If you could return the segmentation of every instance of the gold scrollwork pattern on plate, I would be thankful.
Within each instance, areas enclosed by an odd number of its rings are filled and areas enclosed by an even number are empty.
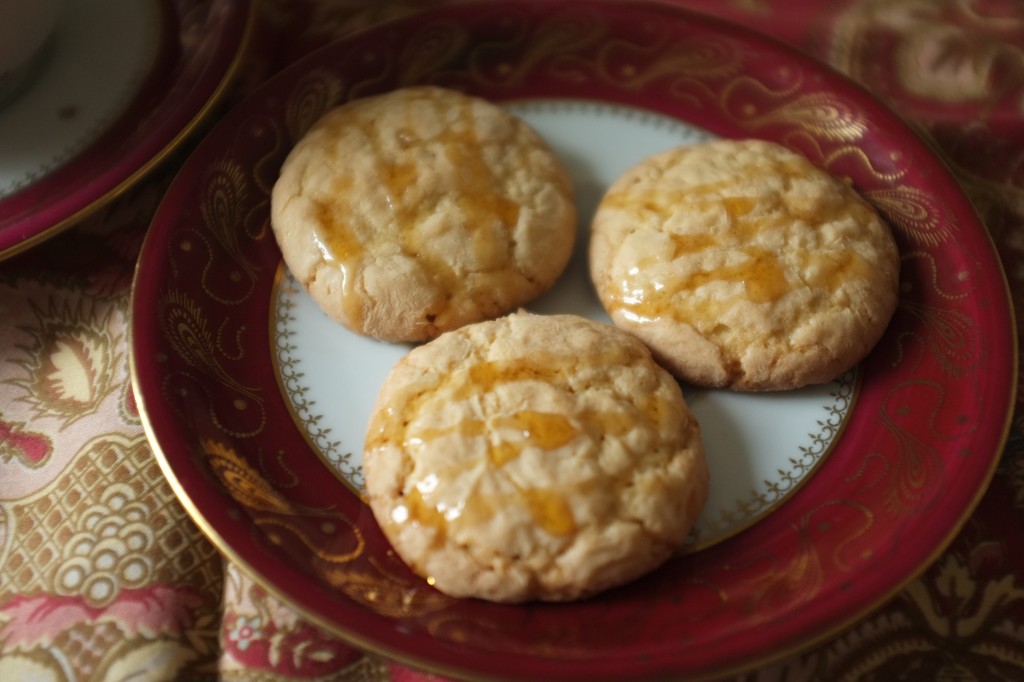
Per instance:
[[[343,90],[343,83],[339,76],[333,72],[325,69],[317,69],[304,74],[298,81],[288,98],[284,114],[284,121],[290,145],[298,141],[314,123],[330,109],[339,103]]]
[[[224,305],[242,302],[251,295],[259,270],[248,258],[241,239],[248,237],[246,229],[249,215],[261,206],[257,202],[255,207],[251,194],[254,190],[247,174],[239,162],[229,159],[223,159],[209,166],[205,174],[200,209],[204,227],[203,234],[212,237],[220,248],[210,252],[221,256],[215,260],[211,257],[201,275],[208,295]],[[226,278],[219,272],[224,255],[229,257],[231,266]]]
[[[389,80],[396,86],[427,82],[467,83],[488,88],[517,87],[538,77],[569,85],[599,84],[632,93],[655,88],[661,93],[698,107],[714,96],[725,79],[738,77],[744,71],[744,48],[734,40],[693,31],[683,37],[656,22],[644,27],[643,35],[625,38],[609,25],[610,18],[599,13],[574,10],[556,11],[538,21],[527,21],[512,8],[502,18],[502,36],[468,45],[465,27],[448,23],[430,22],[410,34],[395,64],[396,74]],[[368,83],[352,83],[352,92],[359,94]],[[378,74],[367,81],[382,80]]]
[[[957,230],[955,222],[948,217],[942,215],[941,209],[930,195],[915,187],[900,185],[891,187],[868,190],[864,192],[865,197],[881,211],[892,225],[897,228],[914,243],[926,248],[940,246],[953,237]]]
[[[399,71],[398,83],[403,86],[420,84],[431,81],[456,55],[461,53],[469,42],[469,37],[465,28],[457,24],[435,24],[428,27],[408,40],[404,41],[397,58]]]
[[[361,467],[353,463],[352,451],[342,449],[342,443],[334,437],[330,428],[323,425],[324,416],[315,411],[316,405],[308,396],[307,378],[298,368],[297,348],[294,342],[296,318],[293,311],[296,305],[294,297],[300,294],[300,286],[282,263],[278,273],[273,295],[273,317],[271,321],[271,340],[276,377],[288,410],[313,451],[326,463],[329,469],[357,494],[361,494],[363,487],[363,477]]]
[[[697,101],[692,92],[695,88],[707,97],[715,91],[711,84],[737,75],[743,69],[740,48],[731,41],[715,37],[695,36],[681,43],[673,40],[670,35],[664,35],[647,44],[632,44],[617,40],[609,41],[598,53],[595,63],[595,74],[605,83],[630,91],[640,91],[661,80],[668,80],[666,91],[676,98]]]
[[[521,85],[539,72],[546,71],[556,79],[568,83],[584,81],[592,77],[587,73],[577,73],[578,67],[586,68],[590,62],[577,60],[577,55],[589,48],[601,44],[609,33],[605,19],[597,14],[561,14],[538,24],[535,28],[522,24],[517,17],[510,16],[508,36],[500,40],[475,45],[468,50],[469,73],[475,82],[490,85]]]
[[[945,308],[908,301],[901,305],[904,313],[918,322],[913,331],[901,334],[897,341],[898,354],[896,364],[904,357],[910,336],[921,343],[928,352],[928,357],[935,362],[944,375],[954,378],[964,378],[977,369],[984,356],[983,350],[979,346],[979,330],[976,323],[969,315],[955,308]]]
[[[936,381],[917,379],[902,382],[893,388],[878,407],[878,421],[888,435],[883,448],[877,448],[865,457],[861,470],[852,476],[850,480],[861,480],[866,488],[880,487],[883,491],[884,509],[896,518],[919,513],[922,499],[945,477],[946,464],[935,444],[941,442],[953,443],[976,430],[976,422],[967,415],[948,411],[947,406],[948,398],[946,385]],[[926,425],[926,433],[921,433],[921,423]],[[914,424],[914,428],[908,428],[907,423]],[[965,457],[969,452],[960,452]]]
[[[424,589],[421,580],[399,577],[398,572],[382,565],[380,561],[370,558],[369,563],[372,570],[356,570],[343,568],[339,566],[320,566],[320,573],[328,583],[340,589],[353,600],[363,604],[386,617],[399,618],[434,614],[457,601],[437,591]]]
[[[807,434],[805,444],[798,446],[799,454],[787,458],[788,468],[777,468],[774,478],[763,480],[759,488],[751,489],[745,497],[736,499],[730,507],[720,509],[716,517],[705,515],[701,522],[711,536],[723,534],[731,528],[744,527],[773,510],[808,480],[812,472],[826,457],[844,426],[846,418],[855,399],[860,377],[859,370],[853,369],[838,378],[835,390],[830,392],[831,402],[821,406],[826,416],[816,421],[819,431]],[[701,543],[701,535],[695,532],[695,537],[691,538],[691,542]]]
[[[223,319],[215,334],[205,309],[194,298],[176,289],[171,289],[158,300],[162,333],[178,360],[214,381],[220,390],[229,392],[230,402],[213,399],[211,389],[201,378],[183,369],[164,377],[164,391],[170,404],[179,406],[188,400],[191,390],[206,396],[211,421],[227,434],[235,437],[252,436],[262,431],[266,423],[264,400],[259,388],[244,384],[226,367],[226,362],[239,359],[244,354],[242,336],[245,332],[244,324],[232,332],[226,331],[231,320]],[[225,335],[233,348],[226,347]]]
[[[203,452],[213,473],[226,489],[233,500],[243,506],[252,521],[270,542],[286,551],[300,551],[309,558],[308,565],[325,582],[339,589],[351,598],[388,617],[404,617],[419,616],[436,611],[450,604],[452,599],[434,591],[422,589],[422,582],[399,575],[404,568],[392,555],[395,566],[389,568],[376,558],[365,556],[366,540],[360,527],[345,515],[330,508],[317,508],[299,505],[281,493],[277,482],[252,466],[251,462],[226,443],[208,438],[201,442]]]
[[[243,167],[239,162],[229,159],[222,159],[208,168],[205,176],[204,191],[200,206],[201,214],[210,234],[216,237],[224,249],[241,266],[248,270],[253,270],[238,242],[238,226],[244,223],[244,216],[250,203],[248,195],[249,185]]]
[[[819,594],[825,582],[826,566],[837,565],[852,574],[875,559],[864,541],[876,521],[874,513],[864,505],[849,499],[835,499],[818,505],[794,520],[786,533],[780,533],[774,543],[772,552],[754,554],[743,563],[728,562],[724,566],[725,573],[731,577],[732,589],[717,588],[715,580],[708,581],[703,592],[709,596],[705,618],[716,618],[738,610],[756,622],[762,613],[771,619],[781,606],[789,609],[813,601]],[[830,551],[823,554],[823,547],[832,547]],[[822,537],[827,535],[831,537],[826,542]]]
[[[722,110],[732,113],[736,122],[752,132],[773,125],[781,125],[809,135],[818,140],[853,143],[862,139],[869,126],[861,111],[830,93],[816,92],[793,96],[789,90],[773,91],[764,84],[749,77],[740,77],[722,91]]]
[[[253,510],[287,513],[292,512],[292,505],[282,496],[269,483],[241,458],[233,448],[219,441],[207,438],[200,443],[212,471],[215,475],[230,492],[233,499]]]
[[[202,440],[201,445],[211,470],[229,492],[231,497],[245,508],[256,525],[264,529],[275,544],[284,544],[283,532],[297,541],[319,561],[331,564],[345,564],[361,556],[366,548],[361,529],[344,515],[330,508],[316,508],[298,504],[280,493],[278,484],[269,476],[253,467],[249,460],[241,456],[236,449],[221,441],[208,438]],[[301,523],[306,518],[316,519],[316,523]]]
[[[892,415],[883,410],[881,416],[885,428],[891,433],[897,448],[896,455],[885,459],[892,474],[884,479],[887,486],[887,509],[898,517],[916,512],[921,499],[939,473],[942,463],[936,451],[897,422]],[[876,452],[868,457],[881,456]]]

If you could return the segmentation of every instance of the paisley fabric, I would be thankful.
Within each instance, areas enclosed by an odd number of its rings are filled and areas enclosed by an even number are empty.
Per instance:
[[[127,344],[132,270],[146,227],[180,159],[172,159],[144,182],[72,230],[0,266],[0,680],[277,680],[412,681],[436,678],[364,654],[317,628],[225,560],[192,523],[153,458],[130,389]],[[1019,320],[1024,316],[1024,6],[1017,0],[674,0],[772,34],[850,75],[916,125],[950,164],[974,202],[1002,258]],[[742,676],[748,681],[1024,680],[1024,492],[1024,413],[1018,408],[996,477],[955,541],[921,576],[880,609],[840,635]],[[363,0],[278,0],[262,4],[245,68],[235,85],[239,97],[286,63],[342,35],[379,21],[430,8],[432,2],[367,2]]]

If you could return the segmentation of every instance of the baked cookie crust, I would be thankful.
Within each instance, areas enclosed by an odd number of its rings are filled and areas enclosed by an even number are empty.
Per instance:
[[[449,595],[505,602],[574,600],[634,579],[661,564],[684,543],[708,496],[708,473],[699,425],[688,409],[676,379],[655,363],[643,343],[613,326],[570,315],[543,316],[521,313],[467,326],[414,349],[396,365],[381,390],[369,423],[363,462],[369,506],[396,551],[415,572]]]
[[[348,102],[325,114],[288,154],[272,192],[271,225],[289,269],[329,316],[355,332],[387,341],[422,342],[461,325],[507,313],[547,290],[563,271],[572,253],[577,223],[571,180],[560,161],[541,138],[521,120],[488,101],[450,90],[428,86],[407,88]]]
[[[848,184],[778,144],[755,140],[721,140],[709,143],[673,149],[647,159],[623,174],[607,191],[593,218],[589,260],[596,291],[613,322],[644,340],[659,361],[684,381],[697,385],[755,391],[783,390],[830,381],[859,362],[879,340],[894,313],[898,297],[899,255],[891,231],[875,210]]]

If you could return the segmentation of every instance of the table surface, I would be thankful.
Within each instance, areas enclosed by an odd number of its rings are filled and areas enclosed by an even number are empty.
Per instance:
[[[183,155],[179,153],[123,195],[72,228],[0,266],[0,679],[52,680],[161,679],[420,680],[437,678],[364,654],[310,624],[224,559],[191,522],[154,461],[130,389],[127,344],[132,273],[148,222]],[[681,5],[719,15],[784,40],[861,82],[922,131],[941,151],[976,206],[1003,261],[1018,320],[1024,295],[1024,1],[1006,0],[674,0]],[[935,563],[893,599],[840,635],[740,678],[752,680],[1024,680],[1024,542],[1024,416],[1018,406],[995,479],[961,532]],[[260,3],[248,50],[230,96],[235,101],[290,61],[349,32],[439,3],[341,0],[270,0]],[[99,526],[118,528],[117,561],[134,560],[143,572],[129,585],[105,568],[111,548]],[[109,583],[102,599],[65,577],[74,565]]]

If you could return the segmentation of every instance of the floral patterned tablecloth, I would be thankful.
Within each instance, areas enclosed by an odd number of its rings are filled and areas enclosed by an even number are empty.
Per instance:
[[[130,388],[127,338],[132,269],[149,221],[184,151],[127,193],[64,234],[0,265],[0,680],[419,680],[431,677],[364,654],[306,622],[224,559],[190,521],[153,459]],[[836,67],[871,89],[936,144],[977,206],[1003,261],[1019,319],[1024,298],[1024,1],[1006,0],[674,0],[769,33]],[[748,680],[1024,680],[1024,466],[1024,416],[1018,408],[994,482],[959,535],[933,565],[891,601],[841,635],[742,677]],[[258,21],[233,92],[238,98],[283,65],[351,30],[429,7],[430,2],[276,1],[258,5]]]

